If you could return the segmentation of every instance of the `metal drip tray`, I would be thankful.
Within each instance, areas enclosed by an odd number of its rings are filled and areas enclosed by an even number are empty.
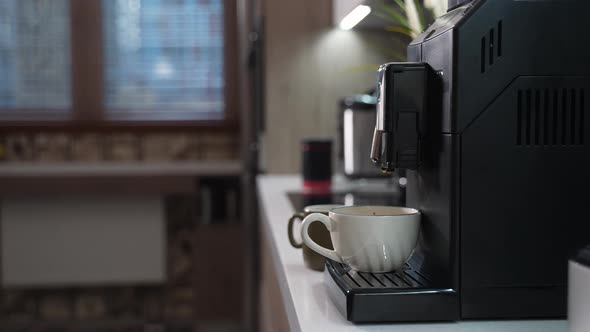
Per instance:
[[[356,323],[373,322],[431,321],[451,321],[459,319],[458,295],[454,289],[435,286],[439,285],[418,269],[415,261],[410,260],[401,271],[386,273],[367,273],[354,271],[345,265],[327,259],[324,275],[328,293],[333,302],[348,320]]]
[[[343,264],[332,262],[332,266],[336,274],[340,275],[341,279],[352,289],[357,288],[361,289],[382,288],[413,289],[430,288],[430,283],[429,279],[417,271],[413,269],[410,265],[406,263],[404,268],[400,271],[388,273],[368,273],[358,272]]]

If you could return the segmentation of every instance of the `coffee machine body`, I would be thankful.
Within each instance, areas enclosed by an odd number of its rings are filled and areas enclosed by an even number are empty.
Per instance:
[[[425,259],[431,259],[436,270],[448,275],[452,287],[459,291],[461,318],[490,318],[561,317],[566,313],[567,258],[590,240],[590,224],[587,220],[585,191],[590,183],[590,152],[583,133],[589,128],[585,93],[590,87],[590,46],[579,42],[575,31],[583,31],[587,21],[581,13],[589,12],[590,5],[587,1],[567,2],[537,2],[493,0],[472,2],[449,13],[413,42],[408,51],[410,61],[428,64],[441,80],[442,91],[430,105],[430,126],[422,136],[420,166],[408,171],[407,204],[421,210],[424,214],[422,247]]]
[[[590,45],[580,39],[586,29],[590,1],[561,1],[473,0],[462,4],[441,17],[411,43],[408,49],[408,63],[392,63],[381,66],[378,79],[379,101],[372,158],[387,171],[405,170],[407,176],[406,205],[420,210],[423,214],[421,236],[413,261],[413,269],[429,280],[428,302],[434,309],[439,304],[447,305],[447,310],[434,318],[436,311],[412,306],[414,293],[389,291],[390,295],[406,298],[404,311],[413,311],[412,320],[566,317],[567,259],[590,240],[590,229],[585,192],[590,184],[590,148],[586,142],[590,125],[586,92],[590,92]],[[364,321],[399,321],[407,319],[395,314],[395,308],[381,308],[390,314]],[[346,310],[353,312],[355,303],[349,296]]]
[[[590,3],[586,1],[563,1],[541,2],[494,0],[473,2],[448,14],[449,20],[432,27],[408,48],[411,61],[426,63],[438,73],[442,84],[440,99],[427,111],[439,113],[441,117],[431,119],[432,138],[425,136],[421,167],[409,172],[408,204],[424,211],[424,237],[425,257],[433,257],[449,276],[459,291],[462,318],[564,317],[566,312],[567,259],[590,240],[590,224],[587,220],[585,192],[590,184],[590,151],[583,134],[590,128],[584,92],[590,91],[590,45],[578,42],[579,36],[573,31],[584,31]]]

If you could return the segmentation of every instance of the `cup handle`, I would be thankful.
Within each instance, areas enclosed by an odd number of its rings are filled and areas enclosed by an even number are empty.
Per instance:
[[[323,223],[330,232],[334,230],[334,225],[332,220],[327,216],[323,214],[319,213],[312,213],[303,219],[302,230],[302,238],[304,243],[310,248],[319,254],[339,263],[343,263],[341,257],[333,250],[328,249],[318,244],[312,240],[308,233],[308,229],[312,223],[318,221]]]
[[[293,227],[294,221],[299,219],[303,219],[303,215],[299,213],[300,214],[295,214],[289,219],[288,226],[288,235],[289,241],[294,248],[302,248],[302,243],[297,243],[294,238],[293,235]]]

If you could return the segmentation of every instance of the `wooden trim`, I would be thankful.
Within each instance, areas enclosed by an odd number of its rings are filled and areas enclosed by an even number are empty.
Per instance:
[[[71,110],[67,109],[18,109],[0,109],[0,128],[7,123],[14,122],[21,122],[25,119],[35,119],[35,121],[46,122],[63,121],[61,122],[72,121],[72,115]]]
[[[127,109],[112,109],[104,113],[104,122],[115,121],[113,122],[122,121],[152,121],[156,122],[163,121],[223,121],[226,119],[220,117],[220,112],[199,112],[183,110],[167,110],[163,108],[155,110]]]
[[[98,120],[102,119],[103,91],[103,25],[101,0],[70,0],[71,25],[72,93],[72,101],[75,119],[92,120]]]
[[[225,100],[225,119],[230,120],[239,120],[238,103],[238,64],[240,59],[238,54],[237,25],[237,6],[235,0],[224,0],[224,56]],[[241,66],[245,66],[245,63],[240,63]]]
[[[236,19],[237,29],[236,29],[238,52],[236,53],[238,60],[237,74],[235,78],[238,89],[238,99],[240,103],[238,111],[240,115],[240,156],[244,169],[241,179],[242,198],[240,207],[244,226],[244,244],[241,256],[247,268],[242,270],[243,288],[244,299],[242,308],[243,326],[241,330],[251,332],[260,331],[259,321],[261,285],[260,264],[259,218],[257,208],[257,197],[255,180],[258,158],[257,148],[252,149],[252,144],[257,144],[257,119],[254,114],[253,99],[255,90],[252,69],[248,67],[253,45],[250,33],[255,30],[255,21],[262,18],[262,1],[256,0],[237,0]]]
[[[200,160],[202,161],[151,161],[147,163],[143,161],[127,161],[73,162],[6,162],[0,163],[0,179],[31,178],[56,177],[64,178],[71,177],[83,177],[87,178],[102,177],[118,177],[123,178],[135,176],[140,177],[175,176],[235,176],[240,175],[242,170],[240,162],[236,160],[229,161]]]
[[[245,285],[242,284],[243,272],[247,267],[243,258],[239,254],[243,248],[245,237],[245,230],[243,225],[237,224],[198,225],[194,230],[192,255],[194,265],[200,268],[193,273],[193,288],[196,295],[193,304],[195,321],[199,322],[208,321],[231,321],[238,322],[242,319],[241,315],[244,304],[242,300]],[[227,256],[231,253],[231,261]]]
[[[240,129],[239,121],[233,119],[223,120],[132,120],[106,121],[99,121],[41,120],[0,120],[0,133],[5,132],[20,132],[53,131],[78,132],[85,131],[129,131],[133,132],[156,131],[197,130],[230,131],[235,132]]]
[[[192,193],[196,192],[193,181],[186,180],[194,177],[180,176],[157,176],[147,177],[143,176],[107,177],[99,177],[69,176],[65,177],[51,176],[46,177],[0,178],[0,195],[7,196],[32,195],[81,194],[95,194],[99,193],[110,194],[114,192],[118,194],[130,195],[147,194],[171,194]]]
[[[0,122],[0,133],[13,132],[37,132],[41,131],[52,132],[85,132],[89,131],[106,132],[116,132],[120,131],[129,132],[163,132],[185,130],[198,130],[211,131],[234,132],[239,130],[239,123],[235,120],[230,120],[208,121],[204,120],[190,121],[181,120],[177,121],[18,121]]]

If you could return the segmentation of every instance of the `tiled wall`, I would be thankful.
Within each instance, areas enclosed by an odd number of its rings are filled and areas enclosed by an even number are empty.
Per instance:
[[[194,329],[194,319],[199,316],[194,304],[200,298],[195,289],[197,269],[206,267],[198,266],[194,256],[195,237],[201,217],[194,212],[200,202],[194,195],[181,195],[166,198],[167,274],[166,283],[158,285],[107,285],[100,287],[73,287],[29,289],[1,289],[0,294],[0,331],[85,331],[71,325],[79,323],[94,325],[98,322],[138,322],[128,326],[117,324],[112,327],[91,328],[87,331],[207,331],[208,329]],[[214,131],[210,132],[196,131],[197,132],[125,133],[117,132],[59,133],[53,132],[0,134],[0,162],[36,162],[40,164],[55,162],[109,162],[126,161],[149,162],[172,161],[227,160],[239,159],[239,143],[235,134]],[[230,323],[229,331],[236,331],[235,323]],[[156,329],[144,327],[155,323]]]
[[[0,135],[0,160],[5,161],[62,162],[74,161],[78,162],[153,161],[186,161],[209,160],[233,160],[238,158],[239,148],[236,135],[223,132],[197,132],[151,133],[140,134],[128,133],[67,133],[63,132],[15,133]]]

